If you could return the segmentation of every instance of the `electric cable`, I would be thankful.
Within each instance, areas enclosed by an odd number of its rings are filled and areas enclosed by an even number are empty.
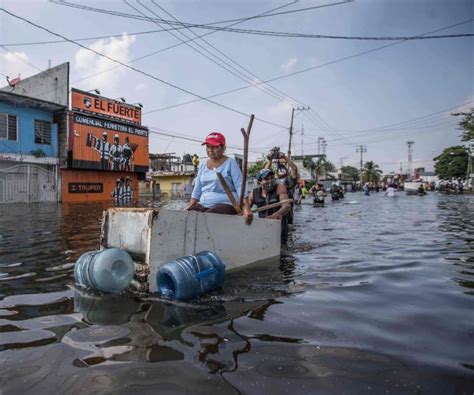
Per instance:
[[[121,65],[143,75],[162,83],[175,89],[193,96],[227,110],[244,116],[249,117],[250,115],[241,111],[206,98],[200,95],[190,91],[175,84],[164,80],[142,70],[136,68],[91,48],[87,47],[51,30],[13,13],[1,7],[0,10],[11,16],[27,23],[51,34],[61,38],[73,44],[96,54],[113,62]],[[255,117],[255,120],[275,126],[280,128],[284,126],[259,118]]]
[[[209,99],[236,92],[247,89],[252,86],[268,83],[304,73],[317,69],[342,62],[365,55],[390,47],[407,42],[406,40],[402,40],[388,44],[387,44],[367,50],[350,55],[327,62],[314,66],[296,71],[291,73],[268,79],[263,81],[257,82],[251,85],[237,88],[214,94],[206,97]],[[162,111],[182,106],[199,101],[203,99],[194,99],[189,101],[184,102],[152,110],[146,112],[143,114],[149,114],[155,112]],[[467,20],[422,34],[420,36],[431,34],[436,32],[453,28],[472,21],[473,19]]]
[[[197,28],[211,30],[216,30],[233,33],[268,36],[273,37],[296,38],[330,39],[347,40],[380,41],[418,40],[439,39],[451,38],[472,37],[474,33],[465,33],[446,35],[424,36],[414,35],[416,36],[353,36],[333,35],[311,34],[270,31],[245,29],[227,28],[216,27],[209,24],[197,24],[172,21],[159,18],[154,21],[169,24],[173,26],[178,26],[190,28]],[[134,19],[138,19],[143,20],[143,16],[136,15],[101,9],[80,5],[70,2],[52,0],[52,3],[80,9],[90,11]],[[342,2],[340,3],[334,3],[325,5],[326,7],[334,5],[345,4],[348,2]],[[316,8],[322,8],[320,7],[309,7],[301,11]],[[153,21],[149,18],[145,19],[149,21]]]

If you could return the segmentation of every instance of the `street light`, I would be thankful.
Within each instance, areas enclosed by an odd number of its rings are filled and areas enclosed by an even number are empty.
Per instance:
[[[137,103],[133,103],[130,105],[135,105],[141,107],[139,108],[143,108],[143,104],[139,102]]]
[[[98,89],[92,89],[85,92],[90,93],[94,92],[99,95],[101,94],[100,90]]]

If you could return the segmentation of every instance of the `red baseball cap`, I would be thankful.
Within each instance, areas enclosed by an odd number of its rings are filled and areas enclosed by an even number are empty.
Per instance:
[[[207,136],[206,137],[204,143],[201,144],[203,145],[208,144],[214,146],[226,145],[226,141],[224,136],[220,133],[216,132],[213,132]]]

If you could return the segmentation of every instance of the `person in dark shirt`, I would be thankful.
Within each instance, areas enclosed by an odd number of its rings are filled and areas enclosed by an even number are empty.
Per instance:
[[[289,199],[285,185],[276,183],[274,171],[268,169],[262,169],[257,177],[258,183],[258,187],[252,190],[249,195],[249,207],[255,205],[259,208],[275,203],[287,200]],[[288,215],[291,209],[291,206],[289,202],[285,202],[280,206],[257,212],[260,218],[282,220],[282,228],[281,239],[282,245],[286,245],[288,237]]]

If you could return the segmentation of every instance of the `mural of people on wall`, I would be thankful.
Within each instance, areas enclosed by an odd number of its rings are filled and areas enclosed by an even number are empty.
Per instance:
[[[125,142],[122,148],[123,168],[124,171],[133,171],[133,161],[132,163],[133,157],[133,153],[134,151],[129,141],[129,137],[125,137]]]
[[[101,165],[100,166],[102,170],[109,170],[110,145],[108,141],[107,131],[102,132],[102,139],[97,139],[97,141],[95,147],[98,150],[100,154],[100,161]]]
[[[108,141],[108,136],[106,130],[102,134],[102,139],[100,139],[90,132],[87,133],[86,146],[98,151],[100,156],[100,170],[106,170],[121,171],[134,172],[134,166],[135,152],[139,145],[130,141],[128,136],[125,137],[125,141],[123,145],[120,144],[120,136],[117,134],[114,135],[114,141],[112,145]]]
[[[120,146],[119,136],[117,133],[114,137],[114,143],[111,147],[110,149],[111,169],[117,171],[123,170],[121,169],[122,159],[122,153],[123,149],[121,145]]]
[[[123,190],[123,186],[122,179],[118,178],[116,180],[116,185],[114,189],[111,193],[111,195],[116,205],[120,205],[122,200]]]

